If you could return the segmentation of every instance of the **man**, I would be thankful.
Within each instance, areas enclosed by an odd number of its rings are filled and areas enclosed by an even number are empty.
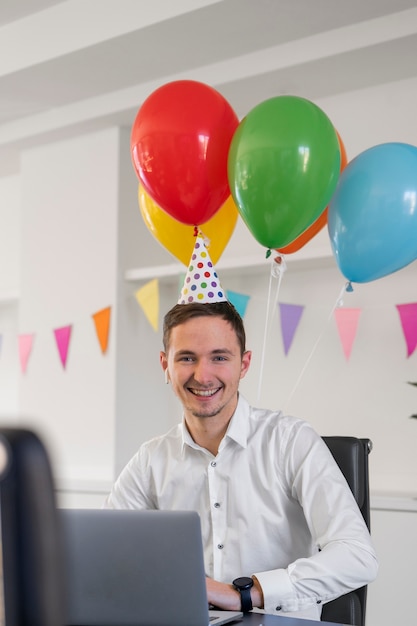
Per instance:
[[[106,506],[116,508],[198,510],[201,519],[209,603],[224,609],[235,610],[255,608],[270,613],[320,619],[322,604],[373,580],[377,571],[377,561],[368,531],[348,486],[321,437],[304,421],[275,412],[252,408],[237,390],[250,365],[251,352],[246,350],[243,320],[217,286],[202,303],[192,296],[189,285],[184,287],[179,303],[165,315],[163,335],[164,350],[159,357],[166,377],[183,406],[183,422],[164,435],[144,444],[122,472],[106,502]]]

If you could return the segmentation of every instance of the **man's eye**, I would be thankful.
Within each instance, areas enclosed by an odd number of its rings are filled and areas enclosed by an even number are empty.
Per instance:
[[[193,357],[189,356],[184,356],[179,359],[182,362],[191,362],[193,361]]]
[[[225,361],[227,360],[226,357],[222,356],[218,356],[214,357],[214,360],[217,361]]]

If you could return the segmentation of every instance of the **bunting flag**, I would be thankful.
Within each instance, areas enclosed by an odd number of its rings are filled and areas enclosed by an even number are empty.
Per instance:
[[[18,343],[19,355],[21,367],[22,372],[25,373],[26,371],[29,358],[33,346],[34,334],[19,334],[18,337]]]
[[[110,321],[111,307],[109,306],[93,314],[92,316],[95,326],[97,336],[103,355],[107,351],[109,334]]]
[[[357,330],[359,318],[361,311],[359,308],[336,308],[334,313],[339,335],[344,353],[347,360],[349,359],[355,338]]]
[[[67,358],[70,338],[71,337],[72,325],[68,325],[60,328],[54,329],[55,338],[61,362],[65,370]]]
[[[417,303],[410,303],[406,304],[395,305],[399,314],[404,336],[405,338],[407,349],[407,357],[410,357],[413,353],[417,345]]]
[[[250,296],[228,290],[227,293],[227,298],[236,309],[242,318],[244,318],[249,300],[250,300]]]
[[[153,279],[136,291],[135,296],[138,303],[141,307],[149,322],[151,324],[155,331],[158,331],[159,305],[159,283],[158,279]]]
[[[281,327],[285,355],[287,355],[292,343],[299,323],[305,307],[301,305],[279,303]]]
[[[356,336],[361,309],[340,307],[333,311],[345,357],[349,360]],[[158,331],[159,303],[159,279],[153,279],[135,292],[136,299],[154,330]],[[285,354],[288,354],[305,307],[301,305],[279,303],[281,330]],[[407,357],[411,356],[417,347],[417,303],[412,303],[395,305],[398,311],[407,347]],[[109,338],[111,309],[110,305],[92,314],[98,340],[103,354],[107,351]],[[66,369],[73,324],[54,329],[55,339],[62,365]],[[19,357],[22,373],[26,372],[31,354],[36,333],[17,335]],[[251,296],[232,291],[227,291],[227,298],[235,307],[243,319]],[[0,332],[0,355],[2,350],[4,339],[4,334]]]

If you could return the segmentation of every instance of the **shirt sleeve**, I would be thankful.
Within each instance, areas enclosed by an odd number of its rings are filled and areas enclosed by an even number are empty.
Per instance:
[[[301,505],[317,551],[310,557],[297,559],[285,568],[255,573],[264,593],[264,609],[267,613],[300,611],[316,604],[324,603],[371,582],[377,576],[378,562],[368,529],[351,491],[344,477],[323,440],[308,424],[304,422],[296,425],[282,442],[279,450],[281,470],[291,494]]]
[[[146,448],[143,446],[132,458],[122,471],[115,483],[111,491],[103,504],[103,508],[116,509],[156,509],[152,496],[153,492],[151,487],[150,472],[149,465],[146,461]]]

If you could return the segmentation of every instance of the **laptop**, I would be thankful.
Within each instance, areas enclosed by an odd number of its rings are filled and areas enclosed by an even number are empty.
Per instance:
[[[64,551],[64,572],[67,590],[65,626],[217,626],[243,618],[242,613],[229,611],[208,611],[200,520],[196,511],[150,511],[94,509],[61,509],[59,513]]]

